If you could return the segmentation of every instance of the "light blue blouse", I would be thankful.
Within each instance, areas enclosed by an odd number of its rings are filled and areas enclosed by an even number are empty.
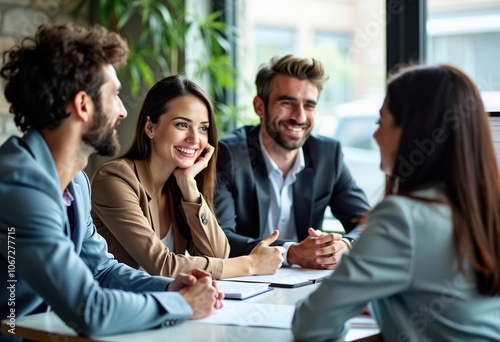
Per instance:
[[[369,218],[366,229],[353,247],[352,251],[344,256],[338,267],[329,279],[323,281],[316,291],[297,306],[293,322],[292,330],[297,339],[310,341],[341,340],[347,331],[346,320],[360,313],[368,303],[381,329],[384,341],[500,341],[500,298],[485,297],[478,294],[475,286],[473,273],[468,270],[466,279],[457,270],[457,261],[453,245],[451,211],[447,205],[427,202],[400,196],[389,196],[374,209]],[[441,193],[434,188],[414,194],[421,197],[443,198]]]

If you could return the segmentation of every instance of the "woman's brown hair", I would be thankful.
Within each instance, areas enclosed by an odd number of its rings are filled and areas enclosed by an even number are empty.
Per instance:
[[[395,125],[402,128],[401,140],[392,178],[388,182],[387,193],[395,193],[408,196],[415,190],[435,185],[444,185],[452,213],[454,229],[454,241],[455,251],[459,261],[459,271],[464,272],[464,263],[470,264],[475,274],[476,285],[479,293],[488,296],[500,296],[500,177],[492,142],[488,119],[479,91],[471,79],[459,69],[449,65],[442,65],[435,67],[412,66],[396,74],[389,80],[387,88],[387,98],[389,109],[394,118]],[[391,186],[395,180],[400,184],[396,187]]]

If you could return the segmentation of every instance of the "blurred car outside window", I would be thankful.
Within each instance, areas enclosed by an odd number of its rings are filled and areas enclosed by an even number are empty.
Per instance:
[[[344,160],[358,186],[364,191],[372,207],[382,199],[385,182],[385,175],[380,169],[380,155],[378,146],[372,136],[377,128],[376,122],[379,116],[379,110],[383,101],[383,96],[375,96],[375,97],[343,103],[335,106],[330,114],[318,113],[313,133],[336,139],[341,143]],[[339,221],[334,218],[329,208],[325,212],[325,218],[323,229],[328,231],[343,232],[343,228]]]

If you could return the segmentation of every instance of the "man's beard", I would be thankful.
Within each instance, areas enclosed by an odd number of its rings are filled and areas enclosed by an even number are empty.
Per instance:
[[[279,127],[279,123],[274,122],[271,117],[268,111],[266,109],[265,122],[265,127],[268,134],[276,143],[284,149],[291,151],[295,150],[303,146],[303,145],[311,133],[310,131],[306,134],[305,134],[303,138],[299,140],[286,140],[281,134]],[[290,125],[297,125],[297,121],[289,120]]]
[[[82,140],[88,145],[92,146],[96,151],[98,155],[105,156],[113,156],[117,154],[120,149],[120,145],[117,137],[114,131],[115,126],[109,128],[109,123],[102,110],[103,109],[97,109],[94,118],[94,122],[90,130],[85,134],[83,136]]]

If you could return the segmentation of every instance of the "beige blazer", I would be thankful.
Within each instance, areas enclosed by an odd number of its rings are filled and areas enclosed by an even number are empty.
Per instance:
[[[161,241],[160,232],[160,219],[157,199],[150,170],[146,161],[137,161],[126,159],[118,159],[101,165],[94,173],[92,180],[92,216],[98,231],[107,241],[109,250],[118,261],[125,263],[134,268],[141,266],[150,274],[174,277],[182,272],[197,268],[209,271],[216,280],[222,276],[222,258],[227,258],[230,250],[228,242],[214,215],[202,196],[201,204],[181,202],[192,236],[192,241],[186,240],[179,231],[177,221],[173,218],[172,223],[175,244],[174,251],[170,251]],[[173,197],[169,197],[169,203],[173,203]],[[169,211],[173,214],[173,204]],[[190,256],[184,255],[187,250]]]

